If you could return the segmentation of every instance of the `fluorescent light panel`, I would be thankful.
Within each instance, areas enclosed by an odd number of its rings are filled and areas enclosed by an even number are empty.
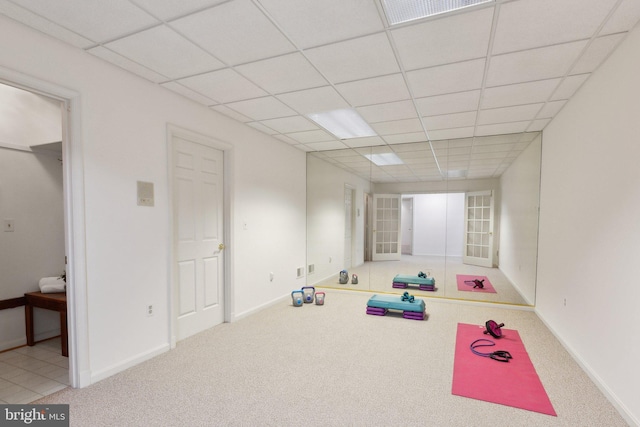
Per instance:
[[[400,24],[401,23],[423,18],[456,10],[479,4],[486,3],[495,0],[382,0],[382,4],[386,15],[390,25]]]
[[[341,109],[324,112],[307,114],[307,117],[340,139],[346,139],[364,137],[376,136],[375,132],[361,116],[354,109]]]
[[[365,154],[364,156],[376,165],[379,166],[386,166],[404,164],[404,162],[394,153],[383,153],[381,154]]]
[[[446,173],[446,177],[449,178],[465,178],[467,175],[467,170],[447,170]]]

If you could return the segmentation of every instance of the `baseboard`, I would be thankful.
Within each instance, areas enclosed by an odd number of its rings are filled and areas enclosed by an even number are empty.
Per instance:
[[[609,388],[599,376],[574,350],[571,346],[567,344],[557,332],[546,320],[537,309],[534,311],[538,317],[551,332],[570,355],[594,383],[618,412],[630,426],[640,427],[640,422],[626,407]]]
[[[23,337],[18,339],[0,342],[0,352],[12,349],[26,345],[26,337]]]
[[[170,345],[167,343],[159,346],[154,349],[130,358],[122,362],[96,372],[92,372],[91,377],[91,384],[93,384],[104,379],[155,357],[170,350]]]
[[[498,269],[505,277],[516,291],[526,303],[530,305],[534,305],[535,301],[530,301],[521,291],[519,287],[520,286],[517,286],[516,282],[511,279],[500,267],[497,267]]]
[[[242,312],[238,314],[233,317],[232,322],[244,318],[261,311],[269,307],[279,303],[291,297],[289,293],[284,295],[276,298],[269,301],[249,310]]]

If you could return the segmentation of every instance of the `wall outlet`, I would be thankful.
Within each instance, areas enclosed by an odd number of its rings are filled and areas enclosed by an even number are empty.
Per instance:
[[[147,311],[147,316],[153,316],[154,312],[154,309],[153,304],[147,304],[146,313]]]

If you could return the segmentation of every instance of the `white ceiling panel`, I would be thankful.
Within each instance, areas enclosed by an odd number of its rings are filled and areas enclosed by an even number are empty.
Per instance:
[[[170,90],[186,97],[194,101],[204,105],[211,106],[217,103],[213,100],[204,96],[199,93],[192,90],[178,83],[174,82],[167,82],[160,85]]]
[[[210,98],[222,103],[226,103],[260,97],[268,94],[235,71],[231,69],[223,69],[179,80],[181,84],[199,92]]]
[[[326,80],[311,64],[302,54],[298,52],[246,64],[235,67],[236,70],[272,94],[276,94],[324,86],[328,84]]]
[[[158,26],[106,44],[105,47],[129,59],[156,71],[173,79],[221,68],[223,64],[206,52],[182,37],[166,26]]]
[[[305,115],[311,113],[315,113],[329,111],[337,109],[349,108],[349,104],[340,96],[333,87],[329,86],[299,91],[278,95],[277,98],[301,114]]]
[[[226,104],[229,108],[245,116],[257,121],[272,119],[276,118],[292,116],[297,113],[274,97],[268,96],[269,97],[258,98]]]
[[[289,133],[314,130],[319,128],[308,119],[302,116],[296,115],[297,116],[279,118],[267,120],[263,120],[262,123],[272,129],[274,129],[281,133]]]
[[[379,33],[373,35],[349,40],[342,42],[323,46],[305,51],[307,57],[333,84],[389,74],[398,73],[400,69],[395,59],[394,53],[385,33]]]
[[[552,118],[563,108],[567,101],[565,100],[560,100],[558,101],[552,101],[545,104],[538,114],[536,118]]]
[[[480,59],[424,69],[407,72],[410,89],[416,98],[426,97],[436,95],[473,90],[481,87],[483,79],[485,63],[485,59]]]
[[[360,106],[378,104],[409,99],[410,95],[402,75],[400,73],[391,75],[360,80],[336,85],[335,87],[350,104],[354,106]]]
[[[636,0],[623,0],[619,7],[615,10],[613,14],[603,27],[600,33],[602,35],[628,31],[636,25],[640,19],[640,1]]]
[[[286,38],[250,0],[234,0],[193,15],[171,22],[170,25],[184,35],[229,65],[234,65],[291,52],[296,49]]]
[[[427,117],[422,118],[429,133],[433,130],[454,128],[474,126],[476,119],[477,111],[469,111],[467,112],[450,114]]]
[[[487,79],[486,86],[495,86],[561,77],[565,75],[586,45],[588,41],[580,41],[519,52],[493,56],[490,62]]]
[[[378,135],[385,135],[418,132],[422,130],[422,126],[420,120],[416,118],[417,119],[409,119],[385,122],[375,123],[371,125]]]
[[[21,6],[61,26],[95,42],[104,42],[160,23],[159,21],[127,0],[73,0],[57,1],[19,0]]]
[[[354,138],[341,141],[351,148],[357,148],[373,146],[377,146],[384,145],[385,141],[380,137],[365,137],[361,138]]]
[[[417,113],[413,103],[411,100],[407,100],[359,107],[356,109],[364,119],[371,123],[413,118],[417,117]]]
[[[516,122],[497,124],[491,124],[487,125],[477,126],[475,134],[479,136],[488,135],[506,134],[524,132],[527,128],[531,121],[522,121],[520,122]]]
[[[251,122],[247,123],[247,125],[263,133],[270,135],[274,135],[278,133],[278,132],[266,126],[259,122]]]
[[[418,110],[422,116],[430,116],[439,115],[477,110],[480,98],[481,90],[470,91],[448,94],[416,99],[416,103]]]
[[[122,56],[102,46],[97,46],[86,51],[96,56],[144,78],[153,82],[158,83],[163,82],[168,80],[168,77],[155,72],[149,68],[145,67]]]
[[[480,111],[478,117],[478,125],[482,125],[500,123],[529,120],[533,120],[544,104],[542,103],[535,104],[531,104],[483,110]]]
[[[318,128],[317,130],[305,131],[301,132],[289,133],[285,135],[301,143],[312,143],[317,142],[332,141],[336,139],[336,138],[327,132]]]
[[[579,74],[592,72],[604,61],[620,42],[624,38],[625,34],[614,34],[594,39],[585,52],[571,70],[571,74]]]
[[[528,132],[541,131],[548,125],[551,120],[551,118],[546,118],[548,119],[538,119],[534,120],[531,124],[526,130]]]
[[[383,138],[387,144],[395,145],[396,144],[402,144],[409,143],[422,142],[427,140],[425,133],[422,131],[418,132],[414,132],[403,134],[387,135],[383,136]]]
[[[552,45],[590,38],[598,28],[618,0],[601,0],[590,3],[587,8],[583,0],[520,0],[501,4],[499,18],[493,46],[493,53],[496,54]]]
[[[95,42],[84,37],[53,22],[46,18],[32,12],[6,0],[0,0],[0,13],[9,17],[28,26],[36,28],[42,32],[79,48],[87,48],[94,45]]]
[[[586,81],[590,74],[583,74],[581,75],[577,75],[566,77],[558,87],[551,97],[551,100],[558,100],[567,99],[571,98],[581,85]]]
[[[384,28],[374,1],[310,0],[283,1],[279,0],[257,0],[277,23],[284,32],[289,35],[297,46],[301,48],[307,48],[356,37],[380,31]]]
[[[552,95],[562,80],[558,78],[552,79],[488,88],[484,89],[481,107],[485,109],[533,103],[544,102]]]
[[[494,7],[477,10],[472,12],[429,21],[392,30],[391,33],[396,43],[402,64],[406,70],[411,70],[484,57],[487,53]]]
[[[237,112],[224,105],[215,105],[210,108],[235,120],[244,123],[254,120]]]
[[[470,137],[474,135],[474,127],[472,126],[470,127],[464,127],[451,129],[447,129],[428,131],[429,138],[432,140],[442,140],[460,138],[465,138]]]
[[[305,144],[304,145],[312,150],[321,151],[326,150],[330,150],[347,149],[348,147],[340,141],[333,140],[335,141],[320,142]]]
[[[394,152],[403,154],[407,153],[411,156],[420,152],[426,152],[426,151],[430,152],[430,145],[426,142],[421,142],[417,143],[398,144],[393,146],[392,148]],[[401,156],[401,158],[406,158],[406,156],[404,157]]]
[[[201,10],[223,2],[227,0],[182,0],[178,1],[172,0],[131,0],[131,1],[155,16],[163,20],[168,20]]]

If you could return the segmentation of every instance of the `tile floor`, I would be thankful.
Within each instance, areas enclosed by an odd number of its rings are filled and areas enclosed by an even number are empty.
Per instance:
[[[68,358],[61,355],[60,346],[60,337],[41,342],[32,347],[27,346],[0,353],[0,403],[7,404],[26,404],[65,388],[69,385]]]

